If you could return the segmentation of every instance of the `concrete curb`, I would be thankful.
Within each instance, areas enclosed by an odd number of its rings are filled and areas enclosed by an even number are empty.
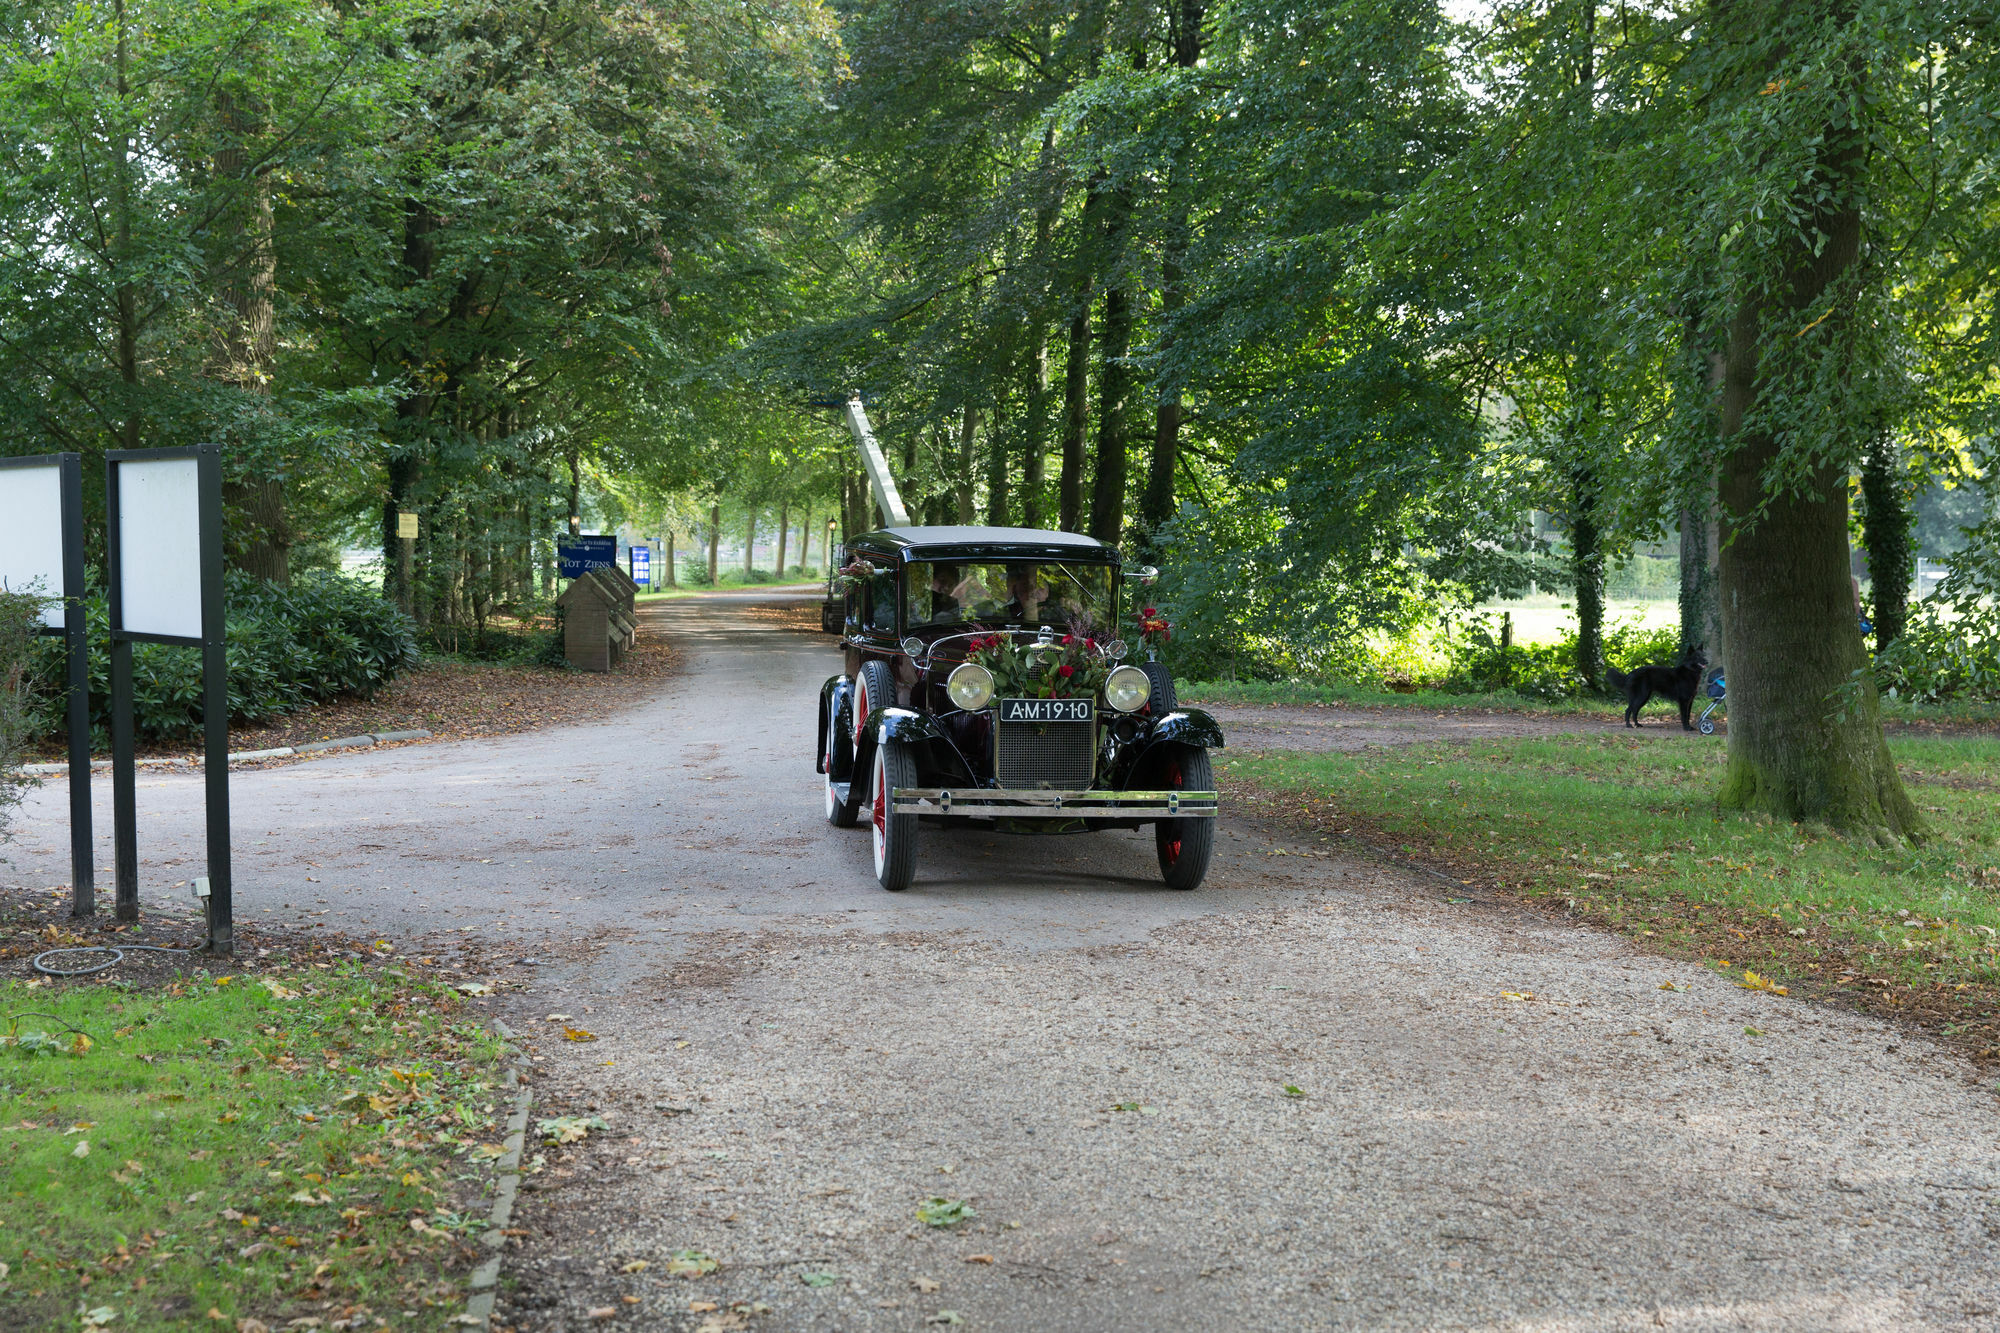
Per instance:
[[[298,746],[231,753],[228,757],[231,764],[267,759],[293,757],[356,748],[365,748],[384,743],[428,739],[434,734],[426,730],[419,729],[367,734],[312,742]],[[176,758],[142,758],[134,761],[137,767],[196,769],[202,766],[199,760]],[[67,763],[40,763],[21,766],[15,771],[21,774],[38,776],[67,774],[69,767]],[[110,759],[98,759],[91,762],[92,772],[111,768]]]
[[[455,1321],[461,1326],[488,1329],[497,1295],[497,1285],[503,1261],[506,1238],[504,1231],[510,1223],[521,1180],[520,1166],[533,1090],[520,1085],[518,1066],[510,1065],[502,1077],[502,1088],[520,1088],[515,1107],[509,1117],[502,1155],[496,1160],[498,1179],[488,1227],[480,1241],[492,1255],[473,1270],[468,1281],[468,1301],[466,1311]],[[496,1018],[493,1026],[505,1040],[514,1041],[515,1034]]]

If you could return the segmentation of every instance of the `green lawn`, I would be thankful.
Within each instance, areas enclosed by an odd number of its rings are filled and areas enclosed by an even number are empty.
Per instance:
[[[496,1043],[450,990],[391,969],[365,971],[352,963],[262,974],[200,973],[149,991],[108,984],[0,984],[0,1266],[0,1324],[20,1328],[235,1329],[242,1318],[277,1327],[296,1318],[351,1319],[354,1327],[436,1328],[463,1300],[463,1274],[477,1259],[467,1238],[478,1229],[496,1124]]]
[[[1353,835],[1445,868],[1471,882],[1498,880],[1527,897],[1560,899],[1573,910],[1739,974],[1746,969],[1824,994],[1851,990],[1883,1003],[1939,1010],[1939,996],[1958,997],[1944,1023],[1966,1025],[1977,1049],[1993,1048],[1992,1001],[2000,992],[2000,824],[1992,814],[2000,783],[2000,741],[1904,737],[1890,742],[1914,798],[1930,822],[1930,836],[1918,847],[1886,848],[1821,829],[1717,811],[1714,801],[1724,755],[1722,746],[1607,737],[1578,737],[1428,745],[1360,753],[1239,755],[1225,760],[1223,779],[1249,785],[1247,796],[1268,811],[1301,820],[1319,841]]]

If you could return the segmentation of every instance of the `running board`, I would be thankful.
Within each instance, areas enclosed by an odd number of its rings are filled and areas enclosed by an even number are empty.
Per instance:
[[[1216,817],[1218,810],[1218,794],[1214,791],[1066,791],[980,788],[966,789],[897,788],[892,791],[890,805],[899,812],[977,818],[1050,818],[1069,819],[1099,817],[1143,819]]]

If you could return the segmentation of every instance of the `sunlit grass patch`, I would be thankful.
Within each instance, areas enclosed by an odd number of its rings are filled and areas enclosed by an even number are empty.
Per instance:
[[[347,1320],[357,1327],[436,1325],[438,1309],[460,1301],[486,1172],[464,1153],[495,1137],[497,1044],[446,988],[401,973],[352,967],[243,977],[221,968],[147,991],[101,985],[0,984],[0,1263],[0,1301],[23,1326],[76,1327],[80,1311],[118,1328],[235,1327],[237,1318]]]
[[[1329,836],[1350,832],[1533,897],[1559,897],[1576,910],[1735,971],[1817,983],[1822,990],[1889,988],[1902,995],[1968,991],[1984,1005],[2000,992],[2000,822],[1992,817],[2000,780],[2000,742],[1981,739],[1898,738],[1890,744],[1931,833],[1921,845],[1890,849],[1820,828],[1719,811],[1714,802],[1725,751],[1719,742],[1580,736],[1420,746],[1357,753],[1238,755],[1225,762],[1222,780],[1249,781],[1268,809],[1309,818]]]

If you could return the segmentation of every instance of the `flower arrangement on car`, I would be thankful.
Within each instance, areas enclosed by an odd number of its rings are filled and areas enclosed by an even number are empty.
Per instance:
[[[1007,697],[1062,698],[1094,698],[1103,687],[1110,666],[1095,639],[1069,634],[1043,641],[1021,641],[1007,635],[995,634],[971,640],[966,659],[983,667],[992,675],[996,695]]]
[[[830,581],[830,586],[835,593],[842,595],[857,590],[871,577],[878,572],[877,567],[865,558],[857,557],[848,564],[838,569]]]
[[[1137,613],[1139,642],[1149,651],[1149,659],[1168,643],[1171,637],[1171,624],[1156,607],[1146,606]]]

